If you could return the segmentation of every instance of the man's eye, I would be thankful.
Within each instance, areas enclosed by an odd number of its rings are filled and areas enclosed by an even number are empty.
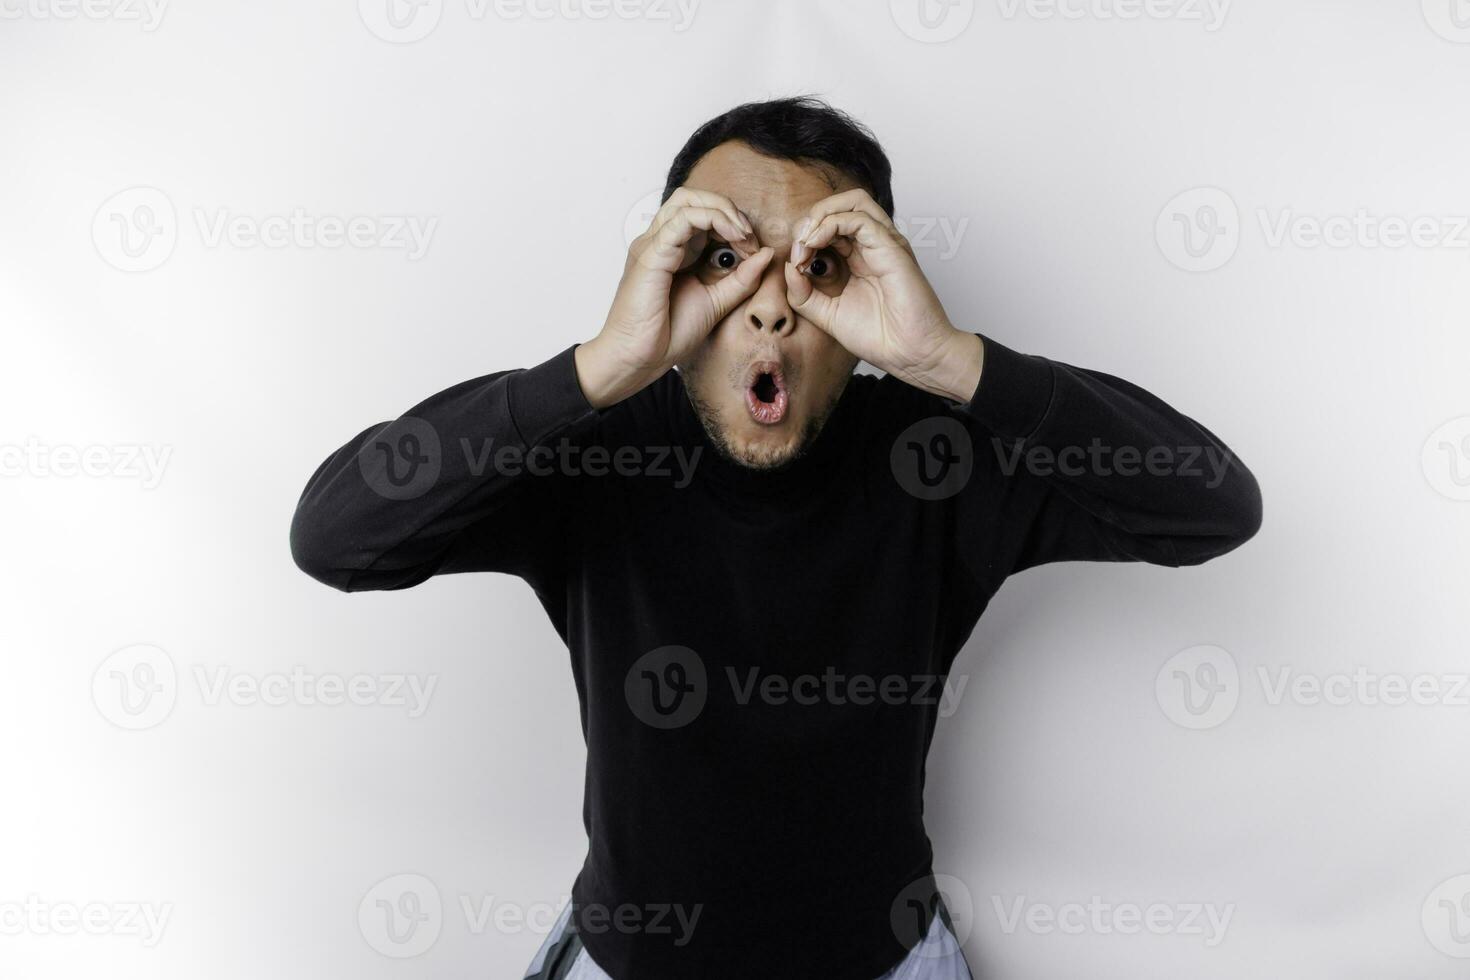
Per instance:
[[[837,263],[827,252],[820,252],[808,263],[807,270],[810,276],[820,279],[829,277],[837,271]]]
[[[731,248],[727,246],[720,246],[711,251],[708,258],[709,263],[715,268],[728,271],[733,269],[740,264],[739,255]]]

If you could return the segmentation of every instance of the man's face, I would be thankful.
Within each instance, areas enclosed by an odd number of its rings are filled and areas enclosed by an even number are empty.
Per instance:
[[[692,403],[711,439],[733,460],[754,468],[776,468],[793,460],[818,433],[850,377],[857,360],[821,329],[796,315],[788,305],[784,269],[797,226],[810,207],[828,196],[859,186],[843,174],[761,155],[742,142],[727,142],[708,152],[693,168],[684,186],[725,195],[752,222],[759,243],[776,251],[754,294],[716,325],[702,345],[679,368]],[[712,238],[704,256],[688,273],[712,284],[740,259],[724,241]],[[841,258],[829,250],[814,262],[811,277],[816,288],[835,296],[846,283],[847,272]]]

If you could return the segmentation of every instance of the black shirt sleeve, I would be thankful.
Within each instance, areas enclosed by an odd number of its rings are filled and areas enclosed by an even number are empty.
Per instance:
[[[314,578],[344,592],[407,588],[441,572],[498,571],[521,575],[540,591],[561,573],[562,485],[555,462],[557,442],[574,439],[581,425],[596,417],[576,378],[573,346],[538,366],[492,374],[458,384],[423,401],[396,420],[375,425],[342,446],[319,466],[298,501],[289,536],[296,565]]]
[[[984,511],[963,516],[962,525],[980,531],[978,538],[959,545],[982,549],[967,558],[977,577],[996,585],[1005,575],[1044,563],[1073,560],[1116,561],[1132,560],[1172,566],[1197,564],[1232,550],[1254,535],[1262,519],[1261,495],[1255,477],[1224,444],[1207,429],[1135,384],[1106,374],[1016,352],[986,337],[981,379],[971,400],[958,409],[975,433],[978,486],[968,506]]]

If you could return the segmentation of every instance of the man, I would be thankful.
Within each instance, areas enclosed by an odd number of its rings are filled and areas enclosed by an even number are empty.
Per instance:
[[[1079,560],[1196,564],[1235,548],[1258,530],[1262,507],[1254,478],[1210,432],[1130,382],[1018,352],[952,323],[894,224],[888,160],[866,129],[815,99],[789,99],[741,106],[701,126],[675,160],[653,224],[632,246],[608,318],[596,336],[536,366],[468,380],[353,438],[320,467],[302,494],[290,537],[298,565],[343,591],[406,588],[439,573],[498,570],[529,582],[570,651],[588,754],[584,816],[590,848],[567,911],[529,975],[643,979],[969,977],[935,886],[922,814],[925,761],[945,675],[991,597],[1008,575],[1045,562]],[[859,358],[887,376],[853,375]]]

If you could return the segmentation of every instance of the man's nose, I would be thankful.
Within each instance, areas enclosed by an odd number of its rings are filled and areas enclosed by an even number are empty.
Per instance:
[[[787,336],[794,330],[796,318],[787,301],[787,293],[782,262],[778,258],[770,263],[757,290],[746,303],[746,321],[748,328],[757,333],[775,336]]]

